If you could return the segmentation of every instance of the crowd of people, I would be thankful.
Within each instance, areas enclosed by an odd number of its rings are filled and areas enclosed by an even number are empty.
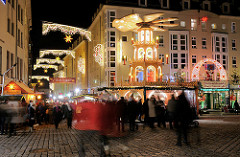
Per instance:
[[[71,106],[70,106],[68,102],[61,103],[55,103],[50,105],[47,103],[43,104],[42,102],[35,104],[30,100],[29,104],[27,104],[19,106],[15,106],[11,104],[10,105],[7,101],[0,105],[0,127],[1,135],[8,135],[8,137],[10,137],[14,134],[16,134],[16,128],[18,127],[27,128],[27,126],[29,126],[30,130],[28,131],[33,132],[34,128],[34,124],[42,125],[42,123],[49,124],[49,123],[54,124],[56,129],[58,129],[58,126],[61,120],[66,119],[68,128],[71,128],[72,124],[73,110]]]

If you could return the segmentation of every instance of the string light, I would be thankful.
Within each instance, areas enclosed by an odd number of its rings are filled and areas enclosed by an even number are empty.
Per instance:
[[[54,65],[40,64],[38,65],[34,65],[34,68],[33,69],[35,70],[39,68],[50,69],[56,69],[54,70],[58,71],[58,66]]]
[[[49,76],[32,76],[32,80],[33,79],[41,80],[44,79],[48,81],[49,81]]]
[[[57,59],[51,59],[39,58],[41,59],[36,59],[36,63],[37,65],[42,63],[55,64],[62,64],[60,65],[64,66],[64,61],[60,60],[56,58]]]
[[[103,48],[102,44],[97,44],[94,48],[94,52],[96,52],[92,55],[95,57],[95,61],[98,63],[99,63],[100,66],[103,66],[103,58],[102,54]]]
[[[85,62],[84,58],[80,57],[78,60],[78,68],[79,72],[83,73],[84,75],[85,73]]]
[[[50,55],[51,54],[55,56],[70,55],[74,58],[75,58],[75,51],[69,50],[43,50],[41,51],[40,52],[40,58],[44,57],[46,55]]]
[[[60,24],[47,22],[43,22],[42,29],[42,34],[45,35],[49,33],[51,31],[60,31],[65,34],[71,35],[78,34],[85,36],[87,39],[87,40],[91,41],[91,32],[81,28],[69,26]]]

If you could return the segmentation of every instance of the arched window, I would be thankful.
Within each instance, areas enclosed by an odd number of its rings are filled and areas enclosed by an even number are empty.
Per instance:
[[[149,42],[150,40],[150,31],[148,30],[146,30],[146,42]]]
[[[145,53],[143,48],[139,48],[138,51],[138,60],[144,59],[144,55]]]
[[[142,66],[137,66],[135,69],[136,82],[142,82],[144,78],[144,70]]]
[[[153,66],[148,66],[147,69],[147,82],[156,82],[156,68]]]
[[[146,51],[146,58],[149,59],[153,59],[153,52],[151,47],[148,47]]]

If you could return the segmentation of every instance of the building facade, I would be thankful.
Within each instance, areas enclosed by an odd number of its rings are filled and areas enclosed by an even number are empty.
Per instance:
[[[17,63],[16,67],[15,67],[5,75],[5,85],[12,80],[25,82],[23,83],[28,84],[28,55],[30,48],[29,49],[30,37],[30,30],[32,25],[31,4],[31,0],[2,0],[0,3],[0,19],[1,23],[0,34],[0,73],[2,74],[8,70],[12,66]],[[2,81],[2,75],[1,78],[1,83]]]
[[[146,15],[160,12],[164,14],[159,19],[175,17],[179,20],[170,23],[178,24],[178,27],[169,28],[163,32],[153,31],[153,39],[159,40],[159,46],[157,50],[158,59],[162,59],[162,81],[176,82],[179,78],[184,81],[202,81],[202,90],[199,95],[207,96],[209,100],[208,108],[218,108],[213,104],[227,104],[230,100],[222,100],[226,97],[230,99],[232,93],[238,94],[229,88],[229,84],[224,82],[232,80],[233,72],[239,70],[238,60],[240,56],[238,52],[240,41],[237,29],[240,24],[240,17],[236,15],[236,10],[234,5],[237,1],[230,3],[223,1],[195,1],[186,0],[178,1],[177,5],[171,5],[174,1],[166,0],[156,1],[138,0],[125,3],[118,1],[110,1],[105,5],[101,6],[95,15],[92,23],[88,30],[92,32],[92,40],[88,45],[88,59],[88,88],[103,87],[113,87],[122,82],[129,82],[130,65],[134,58],[134,48],[132,44],[132,40],[136,41],[138,37],[137,32],[132,31],[122,32],[111,26],[115,18],[119,19],[130,14],[138,14],[142,17]],[[207,84],[203,81],[210,81],[212,85]],[[196,70],[198,78],[195,78]],[[216,83],[222,80],[222,84]],[[222,90],[215,90],[220,87]],[[164,29],[164,25],[159,27]],[[200,63],[201,67],[197,67]]]

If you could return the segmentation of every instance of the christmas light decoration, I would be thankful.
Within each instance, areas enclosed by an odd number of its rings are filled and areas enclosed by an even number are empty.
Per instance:
[[[41,51],[40,52],[40,58],[44,57],[46,55],[50,55],[51,54],[55,56],[70,55],[74,58],[75,58],[75,51],[69,50],[43,50]]]
[[[36,65],[35,64],[33,69],[35,70],[39,68],[48,69],[56,69],[54,70],[58,71],[58,66],[54,65],[40,64]]]
[[[92,55],[95,57],[95,61],[98,63],[99,63],[100,66],[103,66],[103,55],[102,54],[103,48],[102,44],[96,44],[98,45],[94,47],[94,52],[96,52]]]
[[[81,35],[86,37],[87,39],[87,40],[91,41],[91,32],[81,28],[69,26],[55,23],[47,22],[43,22],[42,29],[42,34],[45,35],[51,31],[60,31],[65,34],[68,35],[80,34]]]
[[[194,67],[192,71],[192,79],[193,81],[198,80],[199,80],[199,75],[200,69],[204,63],[209,62],[210,62],[214,63],[218,70],[220,74],[220,80],[227,80],[227,75],[225,70],[223,66],[217,61],[213,59],[209,58],[206,58],[202,60],[197,63]]]
[[[40,81],[40,80],[44,79],[48,81],[49,81],[49,76],[32,76],[32,79],[36,79]]]
[[[72,43],[70,42],[74,39],[70,36],[72,35],[66,35],[66,37],[64,38],[67,43]]]
[[[48,71],[48,69],[44,69],[44,73],[47,73]]]
[[[78,62],[78,71],[84,74],[85,74],[85,59],[81,57],[79,57]]]
[[[207,22],[208,18],[209,17],[204,16],[206,17],[202,17],[201,20],[203,22]]]
[[[60,60],[56,58],[57,59],[51,59],[39,58],[41,59],[36,59],[36,65],[38,65],[42,63],[55,64],[62,64],[60,65],[64,66],[64,61]]]

